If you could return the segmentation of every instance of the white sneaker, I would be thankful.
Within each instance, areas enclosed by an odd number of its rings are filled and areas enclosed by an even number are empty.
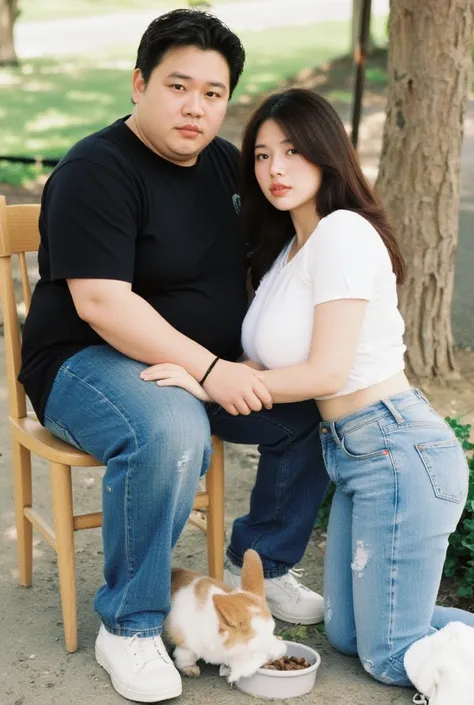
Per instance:
[[[182,694],[181,678],[166,650],[160,636],[141,638],[136,635],[132,637],[121,637],[108,632],[102,624],[95,645],[95,654],[97,662],[109,673],[114,688],[120,695],[133,701],[142,702],[155,702],[173,698]]]
[[[294,569],[280,577],[264,580],[266,599],[273,616],[288,623],[308,625],[324,622],[324,601],[323,597],[305,586],[297,579],[302,573]],[[233,587],[240,587],[241,568],[233,564],[230,560],[226,558],[224,574],[224,582]]]

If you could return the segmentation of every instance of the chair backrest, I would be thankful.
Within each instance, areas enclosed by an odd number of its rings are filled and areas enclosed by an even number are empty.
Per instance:
[[[35,204],[13,205],[7,206],[5,198],[0,195],[0,296],[2,303],[4,323],[4,333],[10,416],[17,418],[26,417],[26,399],[23,387],[17,380],[21,362],[20,341],[20,330],[14,284],[14,275],[12,261],[12,256],[18,256],[20,267],[23,301],[27,313],[31,299],[31,290],[25,253],[38,251],[40,239],[38,225],[40,206]]]

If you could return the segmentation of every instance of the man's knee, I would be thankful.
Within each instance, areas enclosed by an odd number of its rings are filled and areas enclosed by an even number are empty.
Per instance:
[[[134,423],[139,446],[138,451],[144,457],[148,456],[151,462],[157,462],[162,468],[167,467],[180,476],[184,473],[201,474],[207,470],[211,452],[210,428],[206,413],[201,403],[182,390],[182,395],[173,395],[173,402],[165,405],[161,404],[150,410]]]

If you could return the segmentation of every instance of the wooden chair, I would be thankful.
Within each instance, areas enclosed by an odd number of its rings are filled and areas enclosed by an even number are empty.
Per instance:
[[[102,526],[102,512],[78,515],[73,514],[72,482],[71,467],[88,467],[101,465],[95,458],[56,438],[40,424],[34,415],[27,411],[25,391],[17,379],[20,366],[20,332],[14,288],[12,256],[17,254],[19,259],[24,303],[27,311],[32,300],[25,253],[38,250],[39,244],[38,219],[39,205],[7,205],[4,197],[0,195],[0,289],[4,320],[4,332],[9,400],[9,419],[13,455],[14,489],[20,586],[32,586],[32,530],[34,526],[55,550],[57,557],[66,649],[70,652],[77,650],[77,615],[75,575],[74,531]],[[207,534],[209,574],[222,580],[224,553],[224,479],[223,442],[213,436],[213,452],[210,467],[206,477],[206,490],[197,492],[193,510],[207,509],[207,522],[195,521]],[[31,453],[49,461],[54,530],[35,509],[32,502]]]

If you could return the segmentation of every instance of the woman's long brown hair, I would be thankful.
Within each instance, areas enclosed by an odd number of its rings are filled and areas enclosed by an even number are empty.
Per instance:
[[[261,191],[255,176],[255,147],[258,131],[265,121],[274,120],[292,145],[307,161],[321,169],[322,175],[321,185],[316,195],[316,208],[318,215],[322,218],[339,209],[351,210],[366,218],[376,229],[388,250],[398,283],[403,282],[405,267],[402,255],[385,212],[362,172],[354,149],[337,113],[325,99],[311,91],[300,89],[291,89],[284,92],[270,96],[253,114],[245,130],[242,147],[242,211],[251,246],[250,262],[252,283],[255,288],[281,251],[294,235],[294,229],[289,212],[280,211],[272,206]]]

